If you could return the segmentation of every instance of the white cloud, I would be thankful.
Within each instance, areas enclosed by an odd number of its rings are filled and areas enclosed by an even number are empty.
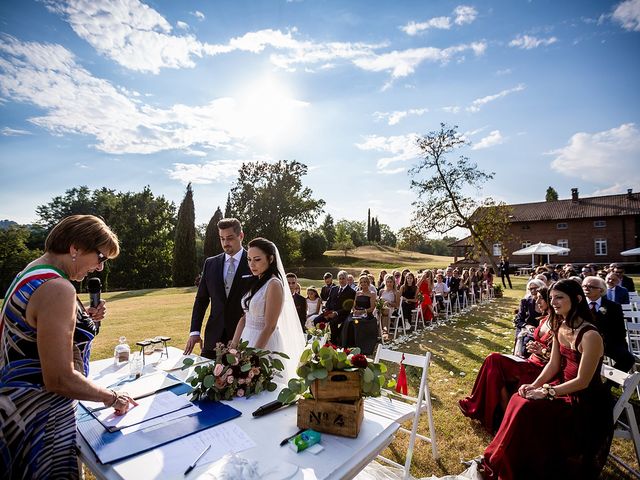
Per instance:
[[[148,105],[126,89],[120,89],[105,80],[94,77],[75,61],[74,55],[62,46],[32,42],[21,42],[12,37],[3,35],[0,42],[0,95],[18,102],[34,105],[43,111],[42,115],[30,118],[30,122],[57,135],[70,133],[90,136],[95,139],[95,149],[114,154],[148,154],[170,150],[183,150],[189,155],[202,155],[205,150],[220,149],[239,151],[246,141],[260,137],[266,132],[273,133],[273,112],[283,115],[277,123],[289,127],[299,109],[308,104],[288,97],[285,91],[274,90],[264,95],[246,99],[219,98],[202,105],[193,106],[178,104],[165,108]],[[260,81],[261,86],[269,86],[269,81]]]
[[[505,141],[499,130],[495,130],[490,132],[487,136],[483,138],[477,143],[472,146],[472,150],[478,150],[488,148],[497,145],[501,144]]]
[[[504,90],[496,94],[487,96],[474,100],[469,107],[466,108],[467,111],[472,112],[477,112],[486,104],[496,100],[504,97],[512,93],[521,91],[525,89],[525,84],[520,84],[513,88]]]
[[[168,21],[155,10],[137,0],[105,0],[101,2],[90,0],[68,0],[61,2],[54,0],[45,0],[47,6],[50,10],[60,14],[67,20],[77,35],[89,43],[100,53],[129,69],[157,74],[161,68],[191,68],[195,66],[193,57],[201,57],[205,52],[205,46],[192,35],[176,36],[171,34],[172,28]]]
[[[406,135],[383,137],[385,136],[371,135],[365,136],[363,142],[354,144],[358,149],[366,151],[375,151],[389,154],[391,155],[378,159],[377,164],[378,172],[383,173],[397,173],[400,171],[397,166],[393,171],[388,168],[392,164],[400,162],[404,162],[415,159],[420,154],[416,142],[418,134],[412,133]]]
[[[612,18],[619,23],[625,30],[640,31],[640,0],[625,0],[616,6],[612,14]]]
[[[195,10],[194,12],[190,12],[191,14],[192,15],[196,17],[197,19],[201,21],[205,19],[205,15],[201,11]]]
[[[451,25],[451,21],[449,17],[435,17],[423,22],[418,22],[412,21],[408,22],[405,26],[400,27],[400,29],[410,36],[416,35],[424,31],[432,28],[439,29],[450,29]]]
[[[478,13],[474,7],[470,6],[460,5],[455,8],[453,12],[455,16],[454,23],[457,25],[471,24],[477,17]]]
[[[507,68],[503,69],[496,71],[496,75],[501,76],[505,75],[509,75],[513,72],[512,71],[510,68]]]
[[[442,110],[448,113],[458,114],[461,110],[461,107],[459,106],[446,106],[442,107]]]
[[[608,130],[594,133],[580,132],[573,135],[565,147],[548,152],[556,157],[550,164],[553,169],[568,176],[575,177],[602,185],[619,184],[623,175],[627,185],[640,185],[640,174],[637,167],[637,160],[640,156],[640,132],[634,123],[627,123]]]
[[[0,130],[0,134],[3,136],[15,136],[32,135],[32,132],[26,130],[20,129],[14,129],[9,127],[5,127]]]
[[[419,109],[411,109],[404,111],[382,112],[375,112],[374,115],[375,118],[381,120],[387,119],[388,126],[394,125],[398,124],[401,120],[409,115],[421,116],[429,110],[425,108]]]
[[[459,26],[472,23],[477,18],[477,12],[474,7],[462,5],[455,7],[451,17],[448,16],[434,17],[423,22],[410,21],[405,25],[400,27],[400,29],[410,36],[414,36],[424,32],[425,31],[431,29],[449,30],[453,24],[459,25]]]
[[[184,184],[188,184],[190,182],[194,184],[209,184],[215,182],[221,182],[228,181],[236,177],[243,163],[247,163],[247,160],[227,159],[225,160],[215,160],[200,164],[174,163],[172,169],[168,171],[169,177],[173,179],[178,180]]]
[[[541,46],[548,46],[552,44],[557,42],[557,38],[552,36],[548,38],[538,38],[533,36],[525,35],[519,35],[509,43],[509,46],[516,47],[529,50]]]
[[[176,23],[176,27],[181,29],[183,30],[187,30],[189,29],[189,25],[185,22],[181,21],[177,21]]]

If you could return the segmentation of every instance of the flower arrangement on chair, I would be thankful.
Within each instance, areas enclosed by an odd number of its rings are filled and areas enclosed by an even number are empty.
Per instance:
[[[248,342],[241,340],[236,348],[232,348],[229,344],[217,343],[215,349],[215,362],[195,366],[194,375],[186,380],[195,389],[192,393],[192,400],[198,400],[202,398],[214,401],[231,400],[235,397],[249,397],[265,390],[270,391],[276,390],[277,385],[272,379],[285,369],[282,361],[274,356],[289,358],[286,354],[253,348],[248,346]],[[187,368],[194,364],[193,359],[185,358],[183,368]]]
[[[302,353],[297,371],[299,377],[290,379],[287,386],[280,392],[278,400],[284,404],[292,403],[300,397],[307,398],[314,398],[313,391],[334,372],[344,372],[359,376],[359,396],[369,396],[376,397],[381,395],[381,387],[385,386],[385,378],[384,374],[387,370],[385,365],[369,361],[365,355],[361,354],[358,348],[342,348],[327,342],[323,347],[318,340],[314,340]],[[386,387],[392,387],[393,379]]]

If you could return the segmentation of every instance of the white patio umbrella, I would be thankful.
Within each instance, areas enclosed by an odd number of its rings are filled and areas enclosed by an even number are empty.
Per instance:
[[[549,262],[549,255],[556,255],[562,253],[568,253],[571,249],[564,247],[540,242],[538,243],[521,249],[516,251],[512,252],[512,255],[532,255],[532,268],[536,267],[535,266],[534,261],[534,255],[547,255],[547,262]]]
[[[640,255],[640,247],[636,247],[636,248],[631,249],[621,252],[620,255],[627,256],[629,256]]]

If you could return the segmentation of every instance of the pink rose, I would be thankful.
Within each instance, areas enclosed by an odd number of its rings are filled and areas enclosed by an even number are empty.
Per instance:
[[[253,371],[249,371],[248,374],[248,378],[251,379],[255,376],[254,372]]]
[[[227,378],[227,382],[228,384],[232,384],[234,381],[234,377],[231,375],[230,374]]]
[[[254,367],[250,371],[254,373],[254,376],[259,374],[260,373],[260,369],[256,367]]]
[[[220,376],[224,368],[223,365],[219,364],[218,364],[214,367],[214,371],[213,372],[216,377]]]
[[[238,380],[238,384],[242,385],[243,383],[244,385],[245,381],[243,378],[239,378]]]
[[[230,353],[234,355],[238,354],[237,353],[237,350],[233,348],[229,350],[229,354]]]
[[[239,397],[243,397],[245,393],[246,392],[242,389],[238,389],[236,393],[237,396]]]

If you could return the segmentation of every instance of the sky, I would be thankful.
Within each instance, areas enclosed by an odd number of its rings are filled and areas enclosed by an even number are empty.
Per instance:
[[[224,209],[226,198],[243,162],[297,160],[310,168],[303,181],[335,219],[366,220],[367,209],[394,230],[410,225],[413,199],[408,170],[418,162],[415,137],[438,129],[441,122],[456,126],[470,143],[450,157],[467,156],[486,172],[496,172],[483,190],[467,193],[512,203],[543,201],[547,186],[553,186],[564,199],[575,186],[583,196],[640,190],[640,0],[610,1],[505,0],[485,1],[275,0],[269,1],[139,0],[1,0],[0,13],[0,218],[26,223],[38,220],[34,209],[77,185],[140,192],[145,185],[179,205],[189,181],[193,185],[197,224],[207,223],[218,205]]]

